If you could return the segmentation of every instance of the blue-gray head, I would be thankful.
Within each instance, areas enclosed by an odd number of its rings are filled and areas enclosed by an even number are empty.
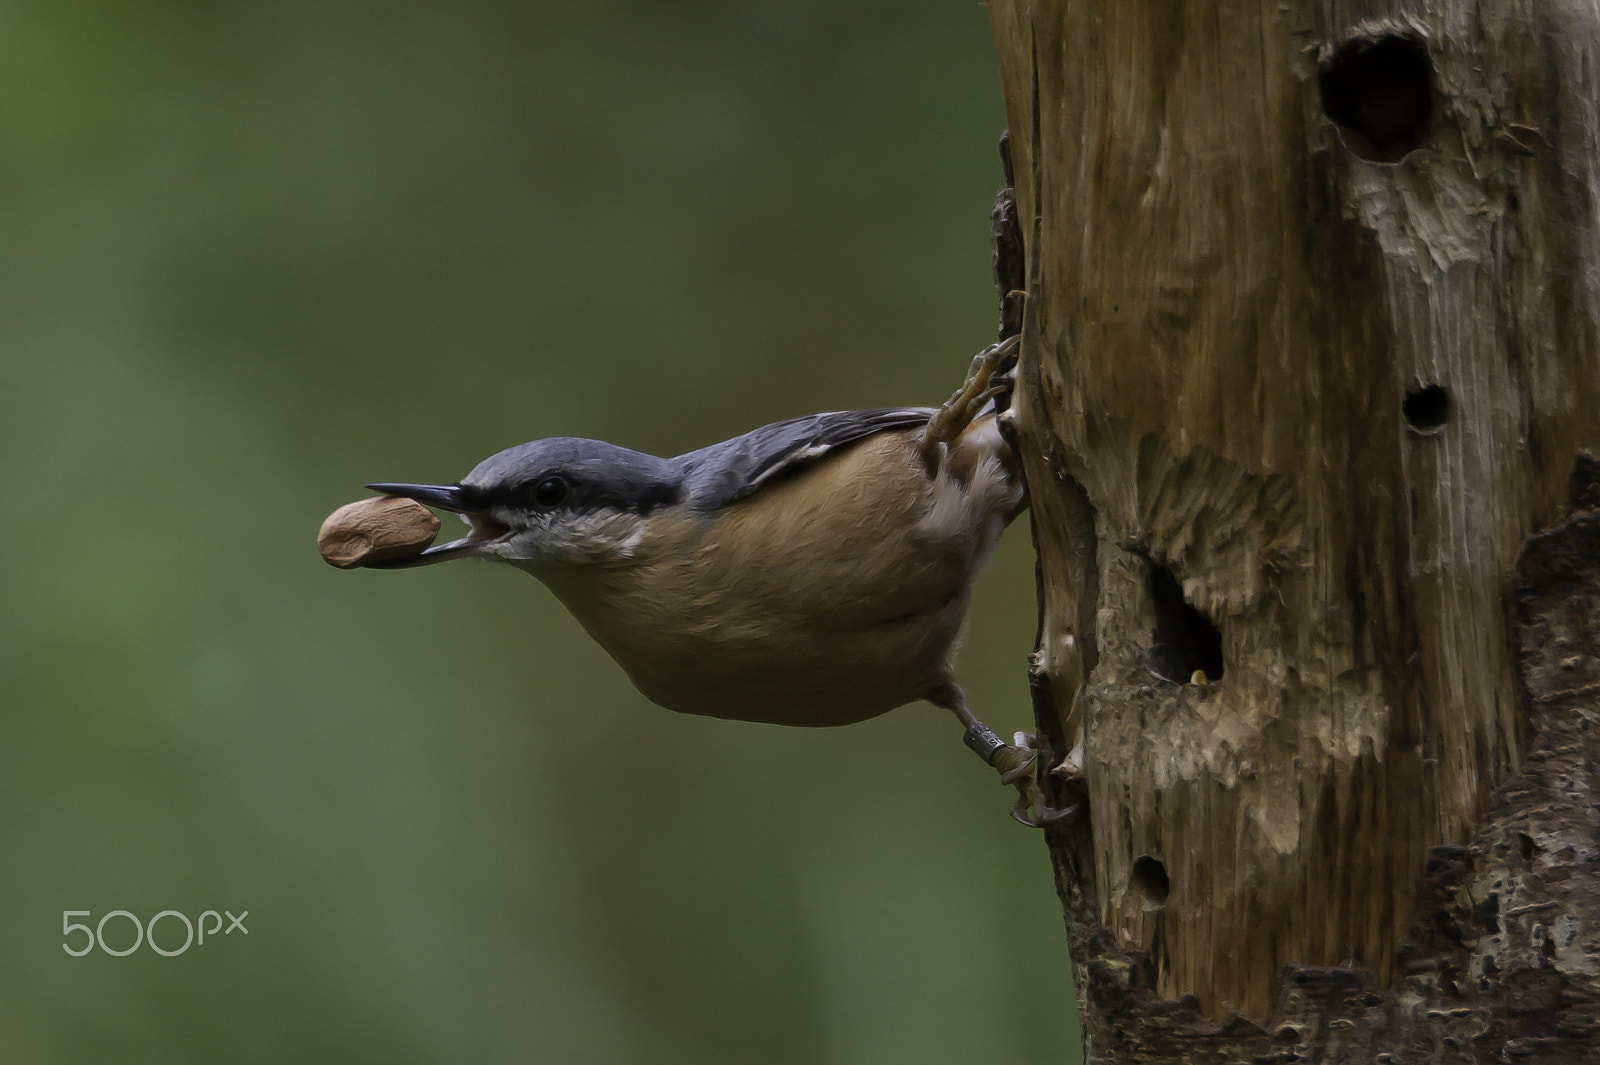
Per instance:
[[[546,563],[611,564],[629,561],[642,544],[648,517],[664,508],[680,508],[705,518],[874,434],[922,428],[933,411],[924,408],[883,408],[815,414],[771,424],[669,460],[592,439],[558,437],[525,443],[490,456],[455,486],[375,483],[367,487],[461,514],[473,525],[469,536],[411,557],[373,564],[385,568],[401,568],[465,557],[497,558],[533,570]]]
[[[472,525],[468,536],[427,550],[420,555],[379,564],[391,568],[425,565],[463,557],[496,558],[529,569],[544,563],[597,564],[625,562],[642,541],[646,519],[655,511],[678,503],[683,497],[683,474],[679,463],[591,439],[560,437],[530,442],[499,452],[480,463],[456,485],[376,483],[367,487],[462,515]]]

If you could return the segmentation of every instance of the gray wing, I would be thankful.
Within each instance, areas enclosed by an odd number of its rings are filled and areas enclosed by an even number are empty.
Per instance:
[[[751,494],[772,479],[808,465],[833,450],[882,432],[924,426],[935,411],[931,408],[897,407],[815,414],[770,424],[735,438],[680,456],[676,461],[685,472],[687,503],[701,509],[714,510]]]

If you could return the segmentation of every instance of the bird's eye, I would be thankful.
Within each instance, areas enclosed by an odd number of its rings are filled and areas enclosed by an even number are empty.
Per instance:
[[[556,505],[566,498],[568,491],[568,484],[564,478],[557,476],[552,476],[544,479],[538,483],[534,490],[534,500],[538,505],[547,507]]]

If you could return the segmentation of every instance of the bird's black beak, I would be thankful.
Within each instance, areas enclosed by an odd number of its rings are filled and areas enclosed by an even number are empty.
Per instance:
[[[403,483],[373,483],[366,486],[369,490],[411,499],[433,508],[463,515],[470,520],[473,529],[466,537],[428,548],[420,554],[368,564],[370,568],[408,568],[479,555],[483,545],[497,541],[511,534],[511,530],[492,518],[482,505],[467,501],[459,485],[440,486]]]
[[[471,514],[481,509],[463,503],[460,485],[443,486],[402,483],[372,483],[364,487],[383,494],[408,498],[434,508],[464,514]]]

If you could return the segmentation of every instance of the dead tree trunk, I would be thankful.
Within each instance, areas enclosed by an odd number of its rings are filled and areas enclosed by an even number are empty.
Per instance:
[[[1600,541],[1600,475],[1575,459],[1600,437],[1600,10],[1548,0],[1157,2],[1150,0],[988,0],[1008,111],[1025,302],[1017,407],[1041,565],[1041,633],[1035,668],[1040,730],[1059,762],[1054,779],[1086,797],[1082,819],[1050,830],[1091,1061],[1600,1061]]]

